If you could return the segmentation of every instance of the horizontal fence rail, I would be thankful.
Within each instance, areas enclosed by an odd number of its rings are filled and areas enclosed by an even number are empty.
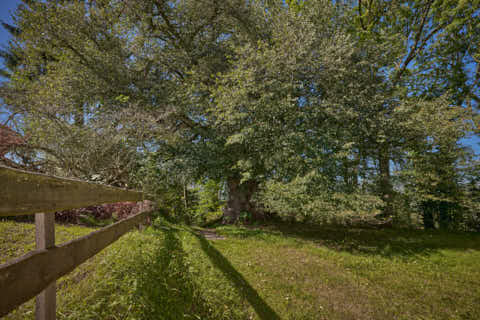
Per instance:
[[[50,249],[38,250],[33,251],[19,258],[0,266],[0,293],[2,293],[0,301],[0,317],[5,315],[23,303],[34,297],[38,294],[51,283],[74,269],[74,268],[87,260],[115,241],[135,226],[144,222],[147,218],[149,212],[142,212],[128,219],[116,223],[97,231],[93,232],[88,235],[74,240]]]
[[[5,315],[33,297],[37,296],[36,309],[36,320],[55,320],[55,281],[65,275],[115,241],[134,227],[145,223],[154,207],[150,201],[142,201],[138,214],[91,233],[88,235],[60,245],[55,247],[54,228],[54,212],[101,204],[128,201],[141,201],[145,195],[141,192],[128,190],[92,183],[27,172],[6,167],[0,165],[0,217],[9,216],[35,214],[37,250],[31,252],[21,257],[0,265],[0,318]]]
[[[34,214],[40,212],[46,213],[78,208],[107,203],[112,203],[126,201],[138,201],[143,200],[143,194],[140,192],[127,190],[94,183],[55,177],[34,173],[27,172],[6,167],[0,165],[0,216],[9,216],[30,214]]]

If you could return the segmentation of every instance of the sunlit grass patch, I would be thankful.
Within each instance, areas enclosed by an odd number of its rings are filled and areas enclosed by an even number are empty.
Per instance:
[[[0,219],[0,264],[12,259],[17,258],[35,249],[35,224],[31,223],[22,223]],[[56,245],[81,237],[93,231],[95,229],[86,227],[74,225],[59,225],[57,224],[55,228]]]

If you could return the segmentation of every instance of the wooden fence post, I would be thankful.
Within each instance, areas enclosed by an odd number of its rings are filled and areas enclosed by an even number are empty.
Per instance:
[[[55,213],[35,213],[36,239],[36,249],[48,249],[55,246]],[[36,320],[56,320],[56,282],[54,281],[36,297],[36,305],[35,316]]]

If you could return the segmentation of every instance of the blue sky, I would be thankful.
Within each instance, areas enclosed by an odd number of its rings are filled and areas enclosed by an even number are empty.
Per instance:
[[[13,23],[11,15],[15,10],[18,4],[22,2],[19,0],[0,0],[0,20],[9,23]],[[463,140],[464,144],[472,147],[477,155],[480,154],[480,137],[474,136]],[[4,46],[8,43],[10,35],[7,31],[0,27],[0,46]],[[2,120],[1,113],[0,115],[0,121]]]
[[[17,6],[22,2],[19,0],[0,0],[0,21],[7,22],[5,23],[13,24],[12,16]],[[10,34],[0,25],[0,49],[7,45],[10,38]],[[0,65],[4,65],[0,59]],[[4,80],[0,76],[0,81]]]
[[[20,0],[0,0],[0,20],[7,23],[13,23],[11,16],[20,2]],[[0,27],[0,47],[4,47],[8,43],[10,36],[8,32],[2,27]],[[0,124],[5,120],[7,115],[1,111],[4,111],[1,105],[1,98],[0,101]],[[0,81],[3,79],[0,77]],[[0,60],[0,64],[2,63]]]
[[[19,0],[0,0],[0,20],[8,23],[12,23],[11,14],[12,13],[13,13],[17,6],[20,2]],[[6,31],[2,28],[0,28],[0,45],[6,44],[8,42],[9,36],[8,32]]]

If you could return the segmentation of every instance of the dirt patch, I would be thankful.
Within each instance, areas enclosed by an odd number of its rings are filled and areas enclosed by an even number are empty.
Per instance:
[[[195,232],[200,235],[201,235],[207,239],[208,240],[222,240],[227,239],[223,236],[219,235],[216,233],[215,229],[196,229]]]

